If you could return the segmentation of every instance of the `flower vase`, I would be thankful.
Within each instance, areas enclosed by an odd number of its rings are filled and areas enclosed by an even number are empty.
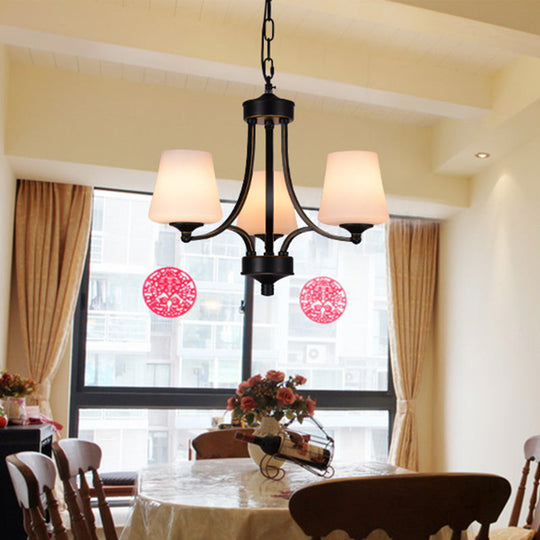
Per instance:
[[[3,398],[3,405],[9,424],[16,425],[24,425],[28,423],[28,417],[26,405],[26,397],[18,397],[8,396]]]
[[[260,467],[261,465],[261,461],[265,458],[263,466],[270,468],[281,468],[285,460],[273,457],[272,458],[267,454],[257,445],[248,443],[248,452],[253,461]],[[281,427],[278,421],[274,418],[266,416],[262,416],[260,424],[254,431],[253,434],[257,436],[276,435],[280,433]]]

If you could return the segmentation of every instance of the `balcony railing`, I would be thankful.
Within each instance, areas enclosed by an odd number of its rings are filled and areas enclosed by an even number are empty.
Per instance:
[[[87,341],[98,341],[102,343],[150,343],[151,327],[151,320],[148,315],[135,313],[121,312],[106,312],[89,310],[88,314],[87,337]]]

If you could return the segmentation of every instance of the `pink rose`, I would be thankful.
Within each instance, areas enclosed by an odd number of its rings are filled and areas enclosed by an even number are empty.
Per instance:
[[[249,396],[245,396],[241,398],[240,403],[240,404],[242,411],[246,412],[254,408],[256,404],[255,400],[251,397]]]
[[[303,401],[303,397],[301,395],[297,394],[295,394],[295,400],[299,402]]]
[[[282,371],[271,370],[267,372],[266,377],[268,379],[271,381],[276,382],[281,382],[285,379],[285,375]]]
[[[311,416],[313,416],[315,412],[316,406],[316,401],[308,397],[305,402],[308,410],[308,414]]]
[[[241,382],[236,391],[236,394],[239,396],[243,395],[245,392],[249,387],[250,386],[247,381],[242,381],[244,382]]]
[[[262,376],[259,374],[251,377],[247,380],[248,386],[251,387],[257,384],[262,380]]]
[[[307,381],[307,379],[303,376],[296,374],[293,380],[294,384],[298,385],[302,385],[306,383]]]
[[[295,396],[294,394],[289,388],[285,387],[284,388],[280,388],[277,393],[277,399],[286,405],[289,405],[295,402]]]
[[[227,399],[227,403],[226,410],[231,411],[229,410],[234,410],[237,404],[237,398],[233,396]]]

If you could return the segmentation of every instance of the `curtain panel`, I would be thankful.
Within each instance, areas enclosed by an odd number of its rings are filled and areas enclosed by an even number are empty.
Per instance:
[[[65,347],[69,344],[74,312],[84,266],[91,223],[92,187],[23,180],[18,182],[15,218],[15,268],[21,328],[29,375],[38,383],[37,390],[31,397],[45,415],[52,416],[49,402],[51,383],[58,368]]]
[[[418,442],[416,412],[416,397],[421,380],[422,368],[427,339],[430,330],[434,305],[438,252],[439,223],[421,219],[392,218],[387,226],[388,298],[390,351],[393,377],[397,400],[397,408],[389,457],[389,461],[395,465],[413,470],[418,470]]]

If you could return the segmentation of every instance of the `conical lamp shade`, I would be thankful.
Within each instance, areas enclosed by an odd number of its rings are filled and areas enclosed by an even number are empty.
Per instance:
[[[212,155],[207,152],[188,150],[167,150],[162,153],[155,187],[149,211],[149,218],[153,221],[160,223],[186,222],[201,223],[214,223],[221,219],[222,213],[213,164]]]
[[[323,189],[319,214],[319,220],[323,223],[332,225],[351,224],[378,224],[387,221],[389,217],[380,172],[378,157],[376,153],[364,151],[333,152],[328,155],[325,179]]]
[[[254,173],[246,201],[238,217],[237,225],[243,229],[251,235],[262,235],[266,233],[265,212],[265,171],[256,171]],[[274,233],[285,235],[298,228],[297,224],[295,211],[288,193],[285,183],[283,172],[279,171],[274,171]]]

